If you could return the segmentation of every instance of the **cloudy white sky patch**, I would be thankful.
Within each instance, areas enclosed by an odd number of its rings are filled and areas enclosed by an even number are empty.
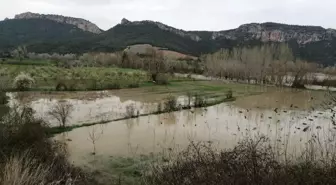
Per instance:
[[[0,0],[0,19],[11,18],[16,14],[29,11],[31,12],[49,14],[59,14],[67,16],[78,17],[86,19],[96,24],[103,29],[108,29],[119,23],[123,17],[132,21],[137,20],[152,20],[161,22],[181,29],[190,30],[222,30],[235,28],[242,24],[254,22],[275,22],[291,24],[310,25],[322,26],[328,28],[336,28],[336,22],[333,20],[336,15],[336,11],[334,11],[336,4],[336,0],[242,0],[145,0]]]

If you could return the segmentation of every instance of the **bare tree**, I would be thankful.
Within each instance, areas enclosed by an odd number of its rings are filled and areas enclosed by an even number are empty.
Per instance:
[[[212,74],[211,75],[233,79],[256,83],[264,84],[266,81],[270,81],[275,84],[282,85],[284,79],[287,75],[288,71],[287,63],[293,60],[293,56],[291,50],[287,44],[267,44],[262,46],[252,47],[234,48],[230,50],[223,49],[215,53],[208,55],[201,56],[205,62],[205,63],[208,74]]]
[[[63,102],[59,101],[53,106],[51,108],[48,112],[48,116],[49,115],[58,121],[61,127],[66,127],[67,122],[70,117],[73,110],[73,105],[67,102]]]
[[[304,61],[299,60],[294,63],[295,65],[292,70],[294,79],[293,78],[293,82],[292,87],[297,88],[303,87],[306,80],[307,81],[308,79],[308,75],[312,72],[316,71],[318,67],[317,64],[311,63]]]
[[[147,48],[146,53],[147,57],[146,58],[148,66],[147,67],[148,72],[150,73],[153,81],[156,81],[156,77],[157,77],[159,73],[163,73],[166,72],[165,59],[162,51],[157,51],[156,49],[152,48]]]
[[[132,118],[136,117],[135,110],[136,112],[136,109],[135,104],[129,104],[131,105],[127,105],[126,108],[125,117],[128,118]]]
[[[93,150],[92,155],[96,155],[96,141],[100,139],[100,138],[103,134],[103,130],[102,127],[100,132],[97,131],[98,127],[97,126],[93,126],[89,133],[89,137],[88,139],[92,142],[93,148]]]

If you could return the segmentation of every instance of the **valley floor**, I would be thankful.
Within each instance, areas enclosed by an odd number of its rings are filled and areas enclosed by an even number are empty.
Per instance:
[[[335,129],[329,117],[333,115],[322,107],[328,99],[327,93],[323,91],[300,90],[289,88],[233,83],[218,80],[214,81],[203,79],[192,79],[184,77],[170,76],[166,85],[159,85],[151,82],[145,71],[128,69],[112,68],[77,68],[67,69],[50,66],[12,65],[0,64],[0,78],[6,82],[10,88],[14,77],[22,72],[28,73],[37,80],[31,91],[7,93],[10,97],[10,105],[19,104],[29,105],[35,112],[35,116],[47,120],[51,127],[58,127],[60,123],[48,116],[49,109],[59,102],[67,102],[75,107],[67,124],[69,129],[55,131],[53,139],[66,144],[69,155],[69,161],[93,175],[99,184],[179,184],[174,179],[164,178],[164,168],[171,177],[183,178],[176,173],[188,172],[191,176],[192,169],[196,173],[199,169],[189,168],[193,158],[197,162],[204,160],[208,161],[199,165],[208,167],[215,163],[208,157],[215,156],[216,162],[220,161],[217,157],[218,151],[226,155],[223,159],[233,160],[238,167],[242,159],[231,158],[230,151],[245,159],[241,154],[249,157],[250,152],[256,150],[239,150],[252,145],[242,145],[241,142],[247,139],[268,138],[267,142],[272,148],[271,152],[287,152],[290,156],[298,155],[305,150],[312,138],[330,141],[332,134],[322,135]],[[189,109],[157,112],[159,104],[167,102],[172,96],[177,104],[185,105],[190,100],[196,102],[197,98],[209,102],[203,106]],[[253,178],[263,178],[264,163],[263,157],[275,157],[269,153],[259,153],[261,158],[257,160],[261,174],[254,174]],[[195,147],[195,143],[208,143],[215,148],[208,153],[200,146]],[[68,91],[55,91],[56,86],[61,83],[71,87]],[[183,184],[198,183],[189,175]],[[270,179],[257,179],[255,184],[267,184]],[[296,174],[291,171],[287,173],[297,182]],[[249,167],[241,173],[249,177],[248,171],[253,167]],[[268,148],[263,145],[257,152],[263,152]],[[185,153],[191,146],[196,153]],[[129,116],[130,111],[144,116]],[[283,166],[283,169],[296,168],[300,166]],[[316,173],[316,168],[309,166],[310,171]],[[325,151],[329,149],[325,145],[319,149]],[[330,169],[322,167],[326,173],[331,173]],[[271,166],[267,169],[276,170],[278,166]],[[279,182],[275,172],[273,180]],[[201,150],[201,155],[192,156]],[[177,158],[184,163],[175,163]],[[217,182],[228,182],[235,178]],[[274,160],[280,160],[281,156],[277,156]],[[285,175],[281,172],[277,171],[278,175]],[[185,158],[178,157],[185,154]],[[226,166],[219,162],[221,166]]]

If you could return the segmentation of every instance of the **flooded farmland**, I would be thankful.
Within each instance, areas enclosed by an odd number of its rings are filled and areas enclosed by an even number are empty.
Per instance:
[[[328,133],[333,127],[326,114],[320,115],[319,112],[312,112],[310,115],[300,111],[292,111],[277,113],[272,110],[246,110],[238,108],[228,104],[222,104],[205,109],[187,110],[179,112],[158,115],[154,115],[127,120],[115,122],[108,124],[79,128],[68,133],[57,136],[58,139],[66,138],[72,140],[68,143],[73,159],[78,159],[90,156],[92,152],[110,156],[142,154],[149,154],[152,152],[160,152],[165,149],[180,149],[188,145],[190,141],[210,141],[215,143],[221,148],[230,148],[236,145],[243,137],[248,136],[266,135],[275,141],[279,140],[280,145],[286,140],[290,142],[289,144],[293,150],[299,150],[300,142],[304,143],[307,139],[311,139],[308,133],[320,132],[318,133]],[[95,147],[91,142],[93,133],[95,136]],[[314,118],[314,122],[308,120]],[[315,115],[319,115],[316,119]]]
[[[159,153],[169,150],[180,150],[187,146],[192,141],[202,141],[212,143],[218,148],[225,149],[234,147],[245,137],[267,136],[276,147],[287,147],[290,154],[297,154],[305,147],[305,143],[313,137],[320,138],[324,141],[328,138],[333,137],[332,132],[335,128],[330,119],[331,113],[321,107],[326,96],[326,92],[318,91],[301,91],[284,89],[282,92],[274,91],[252,96],[240,97],[234,102],[224,103],[214,106],[155,115],[151,115],[87,127],[78,128],[66,133],[56,135],[55,139],[67,142],[71,162],[81,165],[89,162],[93,154],[97,156],[123,156],[146,155],[154,153]],[[133,97],[132,92],[117,91],[113,93],[109,92],[96,92],[89,98],[79,98],[71,93],[66,95],[45,95],[41,98],[25,100],[36,112],[36,116],[45,117],[49,106],[62,99],[74,105],[75,109],[72,114],[70,123],[77,123],[98,122],[104,119],[109,120],[124,117],[127,105],[133,104],[143,115],[156,110],[156,102],[162,99],[163,95],[145,95]],[[183,103],[184,99],[180,97],[178,102]],[[58,125],[54,121],[50,124]]]

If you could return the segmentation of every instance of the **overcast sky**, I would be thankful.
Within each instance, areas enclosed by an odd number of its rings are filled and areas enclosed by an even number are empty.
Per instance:
[[[290,24],[311,25],[315,25],[322,26],[326,28],[336,28],[336,10],[336,0],[0,0],[0,21],[6,17],[11,18],[16,14],[29,11],[37,13],[54,14],[59,14],[68,16],[84,18],[96,24],[103,29],[108,29],[114,26],[120,22],[122,18],[126,18],[132,21],[137,20],[153,20],[161,22],[177,28],[188,30],[222,30],[235,28],[242,24],[254,22],[277,22]]]

